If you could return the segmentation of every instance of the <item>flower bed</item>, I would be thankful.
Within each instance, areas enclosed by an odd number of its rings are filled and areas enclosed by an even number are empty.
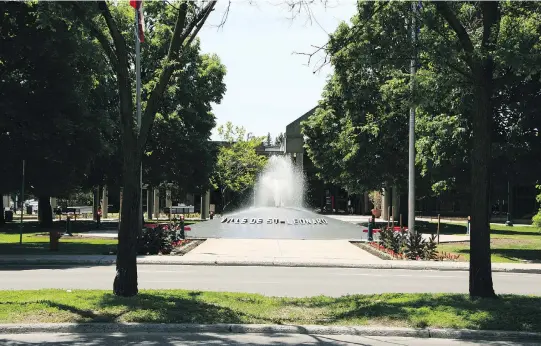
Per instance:
[[[403,228],[398,230],[389,227],[379,230],[380,239],[379,242],[371,242],[367,244],[363,244],[359,243],[358,245],[369,252],[383,259],[404,260],[424,260],[447,261],[459,261],[461,256],[449,253],[441,252],[437,252],[436,236],[432,235],[428,241],[423,238],[421,233],[412,234]]]
[[[145,224],[141,237],[138,244],[138,254],[141,255],[158,255],[156,254],[169,255],[176,249],[183,248],[193,241],[191,240],[181,238],[181,225],[177,223],[166,224]],[[184,231],[190,231],[190,226],[184,226]],[[194,248],[194,245],[190,250]]]

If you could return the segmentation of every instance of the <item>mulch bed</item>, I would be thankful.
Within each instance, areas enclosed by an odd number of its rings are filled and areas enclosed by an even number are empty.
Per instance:
[[[170,255],[173,256],[182,256],[186,254],[194,249],[205,241],[207,239],[189,239],[191,240],[187,240],[187,242],[182,245],[178,247],[174,248]]]
[[[442,255],[441,259],[429,260],[424,260],[420,259],[416,260],[412,260],[405,257],[398,257],[389,253],[383,251],[368,243],[362,242],[350,242],[354,245],[366,251],[371,254],[384,260],[388,260],[411,261],[445,261],[460,262],[464,261],[461,256],[449,253],[439,253]],[[376,244],[375,242],[371,244]]]

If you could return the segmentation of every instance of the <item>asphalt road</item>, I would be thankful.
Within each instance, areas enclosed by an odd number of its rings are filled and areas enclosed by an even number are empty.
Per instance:
[[[424,338],[372,337],[354,336],[324,335],[278,334],[265,335],[259,334],[224,334],[208,333],[194,334],[190,333],[182,334],[138,334],[130,333],[129,335],[123,334],[42,334],[0,335],[0,344],[7,346],[38,345],[51,346],[124,345],[165,345],[169,346],[184,345],[321,345],[353,345],[376,346],[392,346],[396,345],[407,346],[456,346],[460,345],[469,346],[477,345],[498,346],[539,345],[535,343],[526,343],[506,341],[463,341],[444,339]]]
[[[144,289],[183,289],[258,293],[271,296],[283,296],[300,297],[321,295],[338,296],[349,294],[397,293],[468,293],[468,273],[464,271],[387,270],[333,268],[210,266],[149,265],[139,265],[139,288]],[[19,290],[47,288],[72,289],[111,289],[115,270],[115,266],[72,267],[66,266],[31,268],[2,266],[0,270],[0,290],[15,289]],[[541,295],[541,275],[534,274],[493,273],[494,286],[497,293],[528,294]]]

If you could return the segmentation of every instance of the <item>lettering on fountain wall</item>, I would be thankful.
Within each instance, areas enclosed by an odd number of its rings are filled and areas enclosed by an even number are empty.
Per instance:
[[[225,217],[221,219],[221,223],[234,224],[242,224],[259,225],[263,224],[270,225],[278,225],[282,224],[287,225],[301,226],[306,225],[327,225],[328,223],[326,219],[320,218],[295,218],[291,219],[269,218],[264,219],[262,218],[247,218],[229,217]]]

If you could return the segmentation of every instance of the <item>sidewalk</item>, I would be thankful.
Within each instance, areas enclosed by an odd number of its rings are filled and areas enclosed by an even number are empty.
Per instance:
[[[428,328],[409,328],[366,326],[285,325],[243,324],[190,324],[116,323],[53,323],[45,324],[0,324],[0,336],[6,335],[13,339],[23,339],[19,336],[27,335],[26,341],[35,342],[47,342],[54,346],[54,338],[63,334],[63,338],[72,336],[71,340],[61,340],[67,343],[71,341],[79,341],[82,346],[98,340],[98,336],[110,338],[114,334],[117,341],[109,344],[116,345],[123,342],[126,336],[132,335],[138,343],[145,336],[165,336],[169,335],[177,337],[199,334],[207,337],[205,343],[221,345],[239,345],[251,343],[250,337],[261,336],[271,337],[270,343],[254,343],[263,345],[276,344],[280,341],[284,344],[298,344],[302,339],[302,344],[325,345],[341,345],[351,343],[357,345],[386,345],[390,344],[411,345],[466,345],[458,340],[469,340],[468,345],[485,345],[490,343],[478,342],[492,340],[507,345],[524,345],[529,342],[533,345],[541,339],[541,333],[529,332],[494,330],[446,329]],[[285,336],[296,337],[296,342],[283,343]],[[238,340],[221,340],[227,343],[221,343],[219,339],[228,339],[227,335]],[[299,336],[310,336],[316,340],[303,339]],[[160,343],[165,346],[185,343]],[[358,338],[353,340],[341,339],[348,336]],[[405,339],[386,340],[383,338],[409,338]],[[47,335],[53,336],[53,340],[48,340]],[[100,345],[106,340],[101,339]],[[359,342],[361,337],[363,342]]]
[[[427,270],[454,271],[469,271],[469,263],[465,262],[410,261],[388,260],[371,261],[350,259],[351,260],[329,258],[321,260],[283,257],[279,258],[272,257],[252,259],[244,257],[228,257],[217,255],[204,258],[200,257],[190,259],[188,256],[138,256],[137,264],[162,265],[193,265],[250,266],[302,267],[351,268],[384,269]],[[14,265],[18,266],[29,265],[111,265],[116,263],[116,256],[111,255],[3,255],[0,258],[0,265]],[[527,273],[541,274],[541,264],[492,263],[492,272]]]

